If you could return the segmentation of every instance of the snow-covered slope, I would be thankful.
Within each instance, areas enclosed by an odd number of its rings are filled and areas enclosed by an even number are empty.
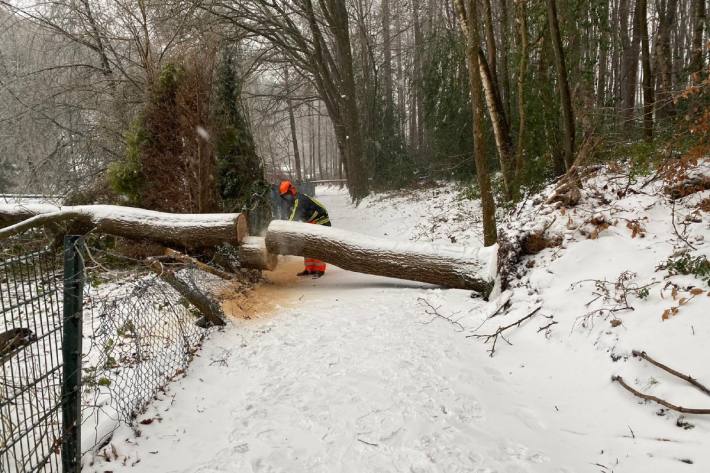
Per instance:
[[[606,170],[587,183],[581,204],[573,210],[558,209],[531,198],[504,226],[508,234],[538,226],[559,237],[562,244],[524,258],[511,288],[487,304],[468,292],[351,273],[330,267],[322,280],[296,279],[300,260],[288,260],[248,302],[250,319],[238,319],[210,339],[184,379],[176,383],[141,417],[151,424],[139,426],[140,436],[125,428],[93,459],[87,457],[85,471],[281,472],[705,472],[710,471],[710,420],[701,415],[681,415],[633,396],[610,378],[619,374],[632,387],[685,407],[710,408],[710,398],[689,384],[630,354],[635,348],[710,385],[707,343],[710,333],[709,284],[689,275],[666,276],[668,271],[655,269],[679,249],[687,249],[693,257],[710,254],[710,215],[695,208],[710,196],[707,190],[672,203],[660,195],[661,183],[630,184]],[[372,196],[354,208],[340,189],[320,189],[318,197],[330,210],[334,226],[378,236],[480,245],[477,204],[461,200],[452,186],[402,195]],[[492,358],[484,336],[533,314],[498,338]]]

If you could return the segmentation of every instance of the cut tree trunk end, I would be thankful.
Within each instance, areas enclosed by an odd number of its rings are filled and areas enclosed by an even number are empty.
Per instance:
[[[266,246],[265,238],[261,237],[256,237],[248,236],[238,248],[239,254],[239,261],[242,267],[254,269],[269,270],[273,270],[277,265],[277,255],[269,252]]]
[[[107,205],[95,205],[56,207],[48,205],[27,205],[13,204],[0,206],[0,224],[7,227],[0,229],[0,240],[39,226],[66,223],[81,227],[83,233],[91,231],[134,239],[145,239],[168,245],[190,248],[198,248],[216,246],[226,243],[239,245],[248,234],[247,220],[244,214],[176,214],[159,212],[136,208]]]
[[[267,229],[266,247],[270,253],[316,258],[350,271],[416,281],[454,288],[473,290],[487,296],[493,288],[493,279],[488,273],[488,263],[483,261],[478,249],[471,249],[446,245],[437,245],[428,243],[398,242],[359,234],[329,227],[296,222],[273,221]]]

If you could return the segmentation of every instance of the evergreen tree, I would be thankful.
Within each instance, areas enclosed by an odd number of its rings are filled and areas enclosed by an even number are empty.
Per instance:
[[[260,229],[270,218],[268,185],[264,179],[264,170],[260,159],[256,152],[255,143],[241,104],[241,86],[237,73],[232,50],[225,49],[217,73],[216,93],[217,97],[212,119],[216,124],[217,133],[216,142],[217,175],[218,189],[224,211],[248,211],[250,215],[250,223],[252,231]]]

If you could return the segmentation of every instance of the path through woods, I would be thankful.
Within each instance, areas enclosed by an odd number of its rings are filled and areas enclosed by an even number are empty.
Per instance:
[[[331,267],[321,280],[295,278],[302,260],[295,258],[268,276],[273,281],[257,290],[245,311],[259,314],[248,320],[238,319],[208,339],[183,380],[175,382],[140,418],[151,425],[138,424],[140,437],[123,427],[108,446],[110,463],[98,458],[83,471],[216,473],[221,472],[353,472],[482,472],[567,472],[600,471],[595,463],[623,472],[673,471],[672,467],[703,468],[696,455],[703,446],[691,440],[693,433],[672,426],[629,399],[608,381],[607,354],[567,336],[546,343],[534,324],[512,338],[514,344],[489,359],[486,345],[467,337],[452,323],[428,316],[419,298],[444,301],[447,310],[475,313],[483,304],[470,298],[470,291],[440,289],[420,284],[354,273]],[[318,197],[330,209],[335,226],[374,235],[407,237],[417,208],[352,208],[343,192]],[[680,464],[682,458],[695,458],[696,465]]]

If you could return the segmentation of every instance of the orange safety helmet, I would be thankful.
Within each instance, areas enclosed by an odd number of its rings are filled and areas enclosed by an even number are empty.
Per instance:
[[[282,197],[283,196],[288,193],[290,193],[295,196],[297,192],[297,190],[295,186],[288,180],[284,180],[280,183],[279,188],[279,193]]]

